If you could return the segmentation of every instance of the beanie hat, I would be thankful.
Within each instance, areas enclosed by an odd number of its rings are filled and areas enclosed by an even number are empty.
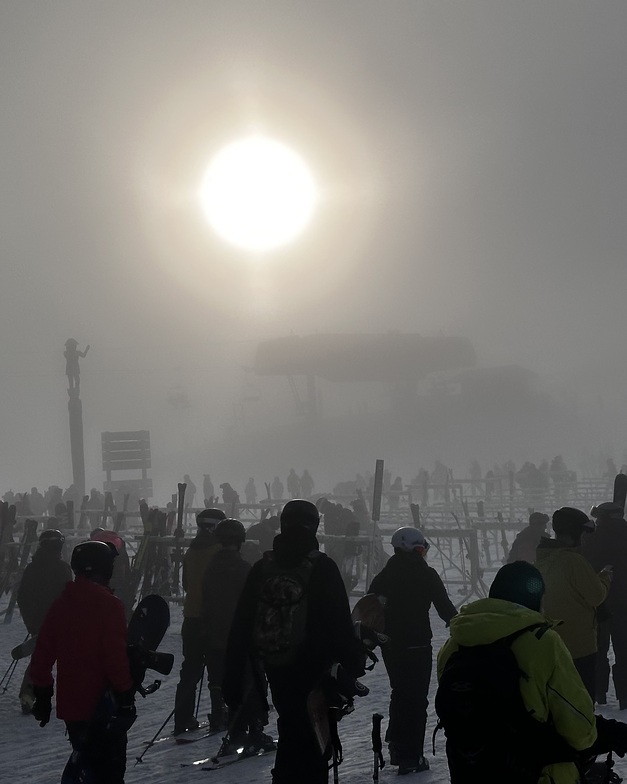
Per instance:
[[[319,522],[319,513],[317,508],[312,502],[302,499],[293,499],[285,504],[280,516],[281,533],[291,528],[298,527],[305,528],[315,534],[318,528]]]
[[[540,512],[532,512],[529,517],[529,525],[535,527],[535,526],[542,527],[548,523],[550,518],[547,514]]]
[[[543,595],[545,591],[545,584],[541,574],[537,568],[525,561],[517,561],[510,564],[504,565],[496,574],[489,591],[489,597],[509,601],[539,612]]]

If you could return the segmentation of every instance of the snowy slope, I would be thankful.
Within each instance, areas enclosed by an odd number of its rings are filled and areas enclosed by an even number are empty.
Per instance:
[[[179,764],[211,756],[219,747],[219,739],[213,738],[182,746],[168,740],[149,749],[140,765],[134,761],[172,710],[180,660],[180,628],[182,617],[180,608],[173,607],[173,623],[160,649],[173,652],[176,657],[175,667],[171,675],[163,678],[161,689],[145,699],[138,698],[138,720],[129,734],[127,783],[178,784],[216,779],[227,784],[251,784],[255,782],[271,782],[272,756],[247,760],[220,771],[204,772]],[[32,717],[22,716],[17,696],[25,662],[20,662],[16,673],[5,693],[0,688],[0,781],[15,784],[57,784],[70,751],[62,722],[54,719],[42,730]],[[343,744],[345,760],[339,770],[339,780],[344,784],[355,784],[372,781],[373,759],[370,742],[371,716],[375,711],[387,716],[388,696],[388,683],[384,667],[381,661],[373,672],[367,674],[363,679],[370,689],[370,695],[358,702],[355,712],[341,721],[340,736]],[[406,777],[400,781],[419,781],[423,784],[443,784],[448,781],[443,734],[439,733],[436,757],[431,755],[431,735],[435,722],[431,706],[425,748],[431,767],[430,771]],[[11,625],[0,627],[0,666],[3,675],[10,662],[10,649],[24,639],[25,631],[17,612]],[[434,651],[447,639],[447,631],[438,617],[433,615]],[[396,769],[386,766],[379,776],[382,782],[396,780]],[[605,714],[614,718],[624,718],[611,702],[604,710]],[[627,776],[627,761],[619,760],[616,771]],[[208,711],[208,696],[205,689],[201,703],[201,713]],[[272,720],[268,730],[276,736],[276,728]],[[172,731],[171,721],[166,729]]]

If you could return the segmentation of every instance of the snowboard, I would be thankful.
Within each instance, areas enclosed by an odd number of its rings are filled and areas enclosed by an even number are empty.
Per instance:
[[[28,657],[34,652],[37,641],[37,635],[30,637],[26,640],[13,648],[11,651],[11,655],[12,659],[17,660]]]
[[[158,688],[159,680],[145,689],[142,684],[148,669],[154,669],[163,674],[168,674],[172,667],[174,658],[172,654],[160,654],[155,652],[169,627],[170,617],[168,604],[161,596],[149,595],[138,604],[129,622],[127,634],[128,650],[131,673],[135,689],[143,695],[150,693]],[[86,754],[80,750],[73,750],[62,774],[61,784],[93,784],[96,780],[96,773]],[[91,730],[99,733],[108,731],[107,719],[113,715],[114,703],[111,693],[107,691],[103,697],[92,722]]]
[[[315,736],[320,753],[327,759],[331,741],[331,729],[329,719],[329,707],[326,692],[320,688],[314,688],[310,692],[307,698],[307,710],[312,728]]]

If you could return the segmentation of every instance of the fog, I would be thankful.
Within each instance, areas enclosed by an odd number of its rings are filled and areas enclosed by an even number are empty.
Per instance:
[[[80,363],[87,486],[101,486],[100,432],[147,429],[151,434],[156,500],[166,499],[186,472],[200,485],[203,473],[238,486],[253,474],[259,485],[291,467],[308,468],[323,487],[373,466],[378,457],[407,479],[439,457],[463,473],[473,455],[485,462],[535,460],[561,453],[584,473],[586,456],[604,452],[621,463],[627,442],[623,395],[627,382],[623,300],[627,289],[627,156],[624,151],[627,112],[627,5],[621,0],[598,3],[563,0],[393,0],[194,2],[58,0],[5,0],[0,7],[0,250],[2,262],[1,325],[0,489],[71,483],[64,345],[69,336],[92,349]],[[387,384],[317,381],[320,419],[299,417],[286,378],[251,373],[259,341],[290,335],[389,333],[462,336],[473,344],[479,368],[519,366],[533,372],[533,396],[527,402],[490,400],[450,407],[432,384],[429,400],[393,406]],[[198,187],[208,162],[222,144],[257,130],[291,145],[307,160],[321,189],[321,202],[309,227],[294,243],[258,258],[214,237],[199,208]]]

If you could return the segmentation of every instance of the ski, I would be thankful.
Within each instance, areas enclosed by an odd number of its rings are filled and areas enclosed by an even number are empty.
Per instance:
[[[216,757],[210,758],[211,765],[203,765],[200,769],[203,771],[208,771],[219,770],[223,768],[250,758],[259,757],[276,751],[276,741],[271,748],[261,748],[257,750],[247,752],[245,751],[240,754],[232,755],[228,757],[224,757],[220,758]]]
[[[189,730],[175,737],[175,742],[182,745],[196,742],[216,735],[225,730],[211,730],[209,727],[209,722],[202,722],[198,728],[191,730]]]
[[[247,752],[243,751],[242,753],[220,757],[215,756],[197,760],[190,763],[180,763],[181,767],[196,767],[204,771],[209,771],[218,770],[244,760],[262,756],[276,751],[276,741],[271,748],[262,748]]]
[[[174,740],[176,743],[183,744],[191,743],[216,734],[217,731],[211,732],[208,730],[209,722],[202,722],[198,728],[186,731],[180,735],[176,736],[171,733],[159,737],[151,741],[144,741],[144,745],[151,746],[156,744]]]

